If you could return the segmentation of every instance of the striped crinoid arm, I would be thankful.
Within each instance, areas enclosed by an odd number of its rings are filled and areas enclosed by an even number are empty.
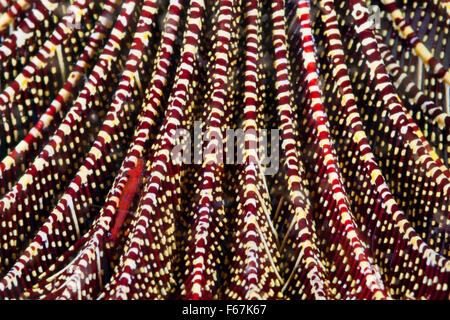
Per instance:
[[[450,18],[442,0],[123,0],[0,0],[0,271],[0,299],[243,299],[449,299],[450,172],[448,159],[450,90],[447,80]]]
[[[388,46],[382,42],[382,37],[378,34],[376,34],[379,49],[382,55],[383,60],[386,62],[386,69],[393,78],[395,82],[396,88],[400,91],[404,92],[404,96],[411,100],[415,103],[414,107],[419,107],[428,118],[430,122],[437,126],[442,130],[447,130],[450,124],[449,115],[441,105],[437,105],[432,101],[430,101],[426,94],[416,85],[415,79],[407,73],[403,72],[400,65],[393,56]]]
[[[446,10],[448,16],[450,16],[450,1],[448,0],[438,0],[439,5]]]
[[[0,112],[2,120],[0,129],[4,132],[0,141],[0,148],[3,157],[5,152],[10,152],[12,148],[23,136],[27,131],[34,115],[40,116],[44,108],[44,103],[49,103],[54,91],[59,90],[59,84],[66,79],[61,79],[65,74],[65,63],[60,62],[62,53],[62,45],[65,44],[69,50],[64,49],[66,55],[76,56],[81,44],[74,44],[72,50],[66,41],[77,36],[74,30],[71,26],[75,23],[75,15],[69,14],[62,18],[53,31],[51,35],[39,49],[37,53],[28,61],[26,65],[2,91],[0,94]],[[70,7],[77,12],[80,18],[91,13],[89,7],[90,1],[79,1]],[[14,45],[7,50],[13,50]],[[90,28],[87,28],[88,33]]]
[[[9,8],[4,12],[0,15],[0,33],[1,33],[6,29],[10,26],[9,25],[13,23],[21,14],[21,13],[29,8],[31,3],[35,1],[32,0],[19,0],[11,4]]]
[[[323,95],[317,70],[317,63],[315,55],[315,44],[310,21],[310,8],[309,1],[298,1],[296,18],[298,22],[291,36],[299,38],[300,55],[303,68],[304,80],[297,80],[296,90],[302,90],[303,98],[297,94],[297,99],[303,101],[304,131],[301,135],[305,147],[305,155],[308,165],[312,166],[307,172],[316,172],[314,177],[308,174],[316,199],[318,207],[315,208],[317,222],[322,224],[320,238],[329,267],[328,277],[330,284],[336,291],[337,297],[375,299],[384,299],[389,297],[376,267],[365,243],[365,239],[361,237],[359,228],[350,208],[348,197],[342,182],[342,176],[339,169],[339,163],[329,130],[330,126],[323,105]],[[347,271],[344,276],[343,270]]]
[[[412,130],[414,130],[418,138],[420,138],[424,147],[428,152],[433,159],[437,164],[439,166],[441,166],[442,171],[448,178],[450,173],[443,163],[443,162],[438,156],[431,146],[429,142],[427,141],[410,115],[405,107],[405,102],[402,102],[401,105],[403,108],[403,112],[408,120],[410,126]],[[429,52],[430,58],[429,57],[431,66],[436,64],[442,66],[440,63],[435,62],[436,59]],[[377,32],[373,31],[375,37],[377,36]],[[377,40],[378,43],[381,40]],[[448,101],[446,101],[446,104],[448,104]]]
[[[305,176],[304,165],[301,160],[297,133],[295,129],[295,112],[290,80],[285,17],[284,1],[277,1],[271,4],[271,12],[273,31],[274,64],[276,96],[276,104],[281,137],[282,166],[285,173],[288,190],[288,207],[284,216],[286,227],[280,240],[280,250],[283,255],[283,259],[287,262],[286,279],[282,289],[286,296],[294,298],[324,299],[333,296],[326,283],[326,272],[316,243],[314,222],[312,222],[310,197]],[[279,207],[283,204],[280,199]]]
[[[398,8],[395,0],[380,0],[388,11],[391,17],[395,27],[403,38],[407,39],[411,46],[424,63],[429,66],[431,71],[432,71],[432,75],[443,81],[448,85],[450,85],[450,71],[445,69],[441,62],[436,59],[430,51],[420,39],[417,34],[408,22],[405,20],[404,13],[401,9]]]
[[[394,56],[398,61],[404,72],[410,73],[414,78],[418,86],[435,104],[444,106],[448,114],[450,111],[450,87],[445,82],[438,79],[434,74],[434,70],[425,64],[421,57],[416,54],[408,39],[403,37],[396,29],[388,10],[377,0],[376,4],[385,10],[380,10],[379,31],[383,38],[383,42],[391,49]],[[450,25],[449,15],[445,11],[439,4],[439,0],[433,0],[429,1],[421,0],[405,0],[396,2],[398,6],[404,13],[404,19],[416,33],[419,39],[430,51],[437,61],[441,61],[445,68],[449,67],[446,55],[448,45],[450,44],[448,40],[448,29]]]
[[[244,1],[241,5],[247,26],[245,30],[245,38],[246,43],[243,70],[244,80],[243,97],[244,106],[243,129],[243,141],[237,141],[237,148],[244,151],[242,162],[236,169],[236,183],[240,186],[235,189],[236,212],[231,222],[232,228],[229,238],[231,242],[229,264],[229,273],[225,279],[224,298],[235,299],[276,299],[282,297],[281,290],[283,280],[280,274],[279,266],[280,256],[276,245],[277,235],[270,217],[271,205],[258,149],[258,124],[262,115],[261,77],[258,72],[262,51],[260,47],[261,41],[259,1]]]
[[[0,199],[2,216],[1,229],[5,243],[2,247],[2,270],[8,267],[13,259],[17,258],[16,254],[29,239],[27,238],[44,222],[48,212],[53,208],[54,202],[70,181],[72,175],[71,171],[77,168],[83,154],[92,142],[90,135],[94,135],[97,131],[97,122],[100,118],[102,108],[108,101],[104,96],[106,86],[114,83],[114,75],[118,66],[111,63],[113,59],[117,59],[114,55],[120,48],[119,46],[113,47],[116,41],[121,41],[127,34],[126,25],[117,24],[116,36],[110,40],[86,84],[70,110],[49,141],[30,166],[6,195]],[[129,17],[133,11],[124,7],[121,14]],[[105,162],[106,166],[112,169],[113,163],[109,157]],[[101,200],[91,194],[88,198],[90,202]],[[81,138],[85,141],[84,145],[77,144]],[[9,221],[18,221],[18,224],[13,224]],[[83,126],[85,130],[77,130]]]
[[[58,15],[54,14],[55,10],[60,6],[57,0],[45,2],[35,1],[35,8],[32,8],[30,14],[22,21],[14,29],[9,36],[4,38],[0,45],[0,57],[1,65],[5,73],[0,76],[0,87],[3,89],[5,85],[13,74],[20,71],[29,61],[30,57],[34,56],[45,41],[50,37],[55,26],[60,19]]]
[[[433,247],[437,244],[442,254],[447,251],[445,243],[445,230],[437,230],[431,226],[437,226],[448,217],[450,203],[448,195],[449,189],[448,170],[433,150],[407,112],[402,102],[396,93],[382,61],[371,25],[368,21],[368,11],[361,1],[351,2],[350,10],[356,25],[356,31],[362,40],[359,50],[367,61],[367,74],[369,78],[369,84],[374,87],[374,92],[361,98],[365,100],[371,95],[376,97],[367,105],[371,107],[375,103],[375,110],[370,111],[361,106],[366,118],[369,111],[372,118],[369,131],[371,137],[378,144],[375,150],[376,156],[382,159],[380,165],[399,204],[408,214],[409,219],[416,231]],[[374,135],[374,127],[382,128],[384,132],[383,137],[378,133]],[[402,157],[409,160],[391,161],[391,157],[397,158]],[[400,176],[400,172],[404,172],[407,171],[408,180]],[[360,74],[361,78],[367,80],[366,75]],[[369,87],[364,87],[365,92],[370,91]],[[389,143],[396,147],[388,147]],[[435,193],[437,189],[439,197]]]
[[[57,121],[60,120],[60,112],[64,113],[67,109],[70,103],[70,99],[78,93],[82,86],[83,79],[90,70],[94,58],[98,57],[101,41],[107,36],[106,32],[111,29],[113,23],[109,18],[116,10],[119,0],[112,0],[105,3],[104,9],[94,29],[90,35],[86,45],[80,57],[74,66],[72,72],[68,75],[67,80],[49,106],[26,135],[0,163],[0,194],[5,194],[7,190],[11,189],[23,172],[24,168],[28,168],[36,154],[41,147],[45,142],[50,132],[54,132],[57,126]]]
[[[450,110],[450,86],[441,81],[436,80],[433,75],[435,68],[423,68],[424,64],[422,57],[416,54],[409,44],[409,39],[402,36],[400,32],[391,31],[392,22],[385,18],[379,32],[383,35],[378,38],[378,42],[385,42],[387,46],[391,48],[394,58],[398,61],[402,68],[407,73],[413,73],[419,90],[423,91],[426,96],[437,105],[442,107],[448,114]],[[445,13],[440,8],[437,0],[429,1],[417,1],[405,2],[403,6],[405,24],[417,30],[417,37],[423,41],[423,45],[429,47],[431,51],[430,58],[433,61],[441,60],[446,65],[448,65],[448,59],[446,59],[445,54],[448,43],[447,31],[450,26],[450,21]],[[425,136],[437,149],[438,153],[443,159],[442,163],[448,163],[448,157],[445,147],[447,137],[442,135],[439,130],[434,130],[423,125],[426,119],[420,119],[420,115],[416,113],[413,118],[425,132]],[[437,158],[436,154],[429,148],[429,144],[422,135],[422,132],[415,132],[421,138],[424,145],[429,151],[430,155],[439,163],[441,163]],[[410,110],[408,99],[403,99],[403,104]],[[408,48],[406,50],[398,50],[402,47]],[[397,47],[394,51],[393,44]],[[389,72],[389,65],[386,66]],[[394,8],[398,8],[394,3]],[[385,56],[382,51],[383,58]],[[444,167],[442,171],[446,171]],[[435,59],[434,56],[439,57]]]
[[[392,55],[389,48],[382,41],[381,35],[376,34],[378,46],[383,59],[385,61],[386,69],[393,79],[397,90],[402,93],[403,101],[407,99],[411,100],[413,109],[408,109],[413,113],[412,117],[418,122],[426,138],[431,142],[438,152],[445,165],[449,166],[449,160],[448,156],[450,152],[449,146],[450,136],[450,115],[439,105],[437,105],[426,96],[423,91],[419,89],[411,76],[403,72],[400,66]],[[428,123],[433,129],[427,128]],[[421,117],[425,117],[424,121]]]
[[[223,126],[225,113],[224,109],[227,78],[229,74],[229,45],[231,36],[230,31],[233,1],[227,0],[222,0],[218,2],[219,9],[216,29],[212,31],[217,33],[214,46],[214,64],[212,72],[212,91],[210,101],[206,106],[208,115],[206,126],[206,143],[204,159],[199,175],[199,201],[192,218],[192,225],[188,232],[188,246],[185,259],[186,267],[186,279],[181,288],[183,297],[190,299],[210,299],[217,296],[217,278],[216,269],[219,261],[218,254],[221,246],[217,241],[224,241],[223,233],[224,223],[226,222],[223,201],[219,201],[221,189],[220,185],[223,174],[223,161],[218,158],[222,156],[219,151],[219,144],[222,144],[224,133]]]
[[[172,1],[169,7],[161,43],[158,50],[154,73],[152,77],[151,85],[147,90],[145,99],[134,135],[134,139],[128,151],[125,159],[108,196],[99,217],[91,230],[95,230],[86,246],[82,248],[82,253],[74,260],[69,263],[74,268],[91,276],[95,276],[95,266],[99,258],[104,264],[109,263],[111,268],[117,267],[115,258],[110,256],[111,251],[116,255],[120,255],[123,249],[119,243],[126,241],[126,236],[121,236],[118,244],[110,236],[113,221],[116,228],[119,222],[124,193],[126,195],[130,186],[134,169],[131,169],[142,161],[142,157],[147,157],[145,149],[150,141],[150,134],[157,121],[159,111],[158,107],[163,104],[162,97],[164,87],[168,79],[168,69],[174,56],[174,43],[176,38],[182,6],[179,1]],[[138,296],[132,298],[155,298],[151,290],[158,291],[157,287],[162,283],[156,283],[150,269],[144,270],[148,265],[141,268],[142,273],[137,275],[137,286],[148,286],[153,289],[145,290]],[[105,289],[106,293],[115,282],[112,280],[107,282]],[[125,232],[132,229],[136,224],[122,226]],[[94,290],[102,290],[101,282],[95,285]],[[160,210],[164,211],[169,209],[174,210],[175,205]],[[103,260],[105,257],[101,248],[105,248],[107,261]],[[136,211],[135,207],[131,207],[129,215]],[[170,198],[170,190],[164,194]],[[72,291],[72,297],[76,297],[76,291]],[[167,187],[168,183],[162,186]],[[168,205],[165,203],[160,206]]]
[[[70,164],[70,159],[64,151],[71,147],[63,142],[69,143],[75,138],[72,130],[77,128],[75,121],[81,121],[87,105],[93,103],[89,100],[95,97],[96,90],[105,90],[105,81],[111,81],[108,76],[120,50],[120,43],[128,32],[129,23],[132,23],[134,10],[136,3],[128,0],[123,6],[120,14],[123,18],[118,20],[104,49],[86,84],[68,115],[50,141],[10,194],[2,198],[3,219],[19,214],[18,221],[32,221],[33,214],[40,214],[36,220],[44,222],[30,244],[2,280],[1,285],[2,295],[8,296],[15,293],[18,278],[26,277],[26,286],[31,283],[36,275],[36,270],[30,278],[27,266],[32,265],[40,273],[46,268],[53,258],[57,258],[58,254],[79,238],[89,224],[91,214],[97,211],[92,205],[94,201],[100,202],[100,193],[105,191],[107,184],[98,184],[96,180],[106,179],[115,169],[115,163],[120,157],[120,152],[113,159],[105,150],[119,152],[122,144],[126,144],[127,128],[132,125],[133,110],[126,100],[130,98],[131,89],[127,86],[120,86],[96,140],[66,192],[59,200],[58,204],[45,220],[45,206],[41,207],[42,212],[36,212],[36,204],[25,199],[40,198],[40,202],[47,201],[47,206],[53,208],[51,196],[48,191],[53,189],[44,186],[55,188],[60,181],[54,182],[53,175],[57,172],[55,155],[60,157],[62,163]],[[4,234],[10,237],[9,246],[2,247],[5,252],[2,268],[7,267],[14,259],[14,253],[23,236],[19,238],[18,233],[27,233],[27,238],[32,231],[27,223],[14,226],[5,220],[4,226]],[[133,71],[139,67],[132,63],[140,60],[131,56],[127,72],[123,76],[122,81],[132,82],[134,87],[137,83],[132,81]],[[33,188],[33,180],[35,185],[41,183],[42,189]],[[23,211],[17,212],[16,207],[20,207]],[[67,180],[72,176],[65,176]]]
[[[445,226],[450,222],[450,203],[445,197],[437,202],[437,210],[425,211],[425,216],[416,218],[418,224],[421,224],[422,230],[428,230],[421,234],[431,246],[441,253],[447,255],[448,232],[445,230]],[[406,109],[405,104],[401,99],[404,113],[408,121],[409,125],[420,140],[424,148],[434,161],[437,166],[430,169],[432,173],[434,168],[439,167],[443,175],[438,183],[442,182],[443,176],[450,177],[450,172],[444,163],[445,161],[440,158],[431,144],[427,140],[418,126],[414,121],[412,116]],[[444,194],[448,194],[448,191],[450,180],[446,179],[443,184]]]
[[[10,56],[14,57],[14,48],[20,49],[26,43],[33,41],[33,40],[28,41],[36,32],[36,31],[43,23],[49,16],[49,8],[44,5],[40,0],[36,4],[36,8],[31,9],[31,14],[18,24],[17,25],[8,36],[3,35],[3,40],[0,46],[0,60],[3,66],[7,60]],[[24,54],[26,54],[33,49],[31,47],[29,51],[28,49]],[[57,0],[52,2],[57,3]]]
[[[110,244],[108,235],[112,227],[112,222],[119,213],[118,208],[122,195],[128,184],[130,177],[128,173],[144,155],[144,149],[148,146],[151,128],[155,126],[158,114],[158,108],[162,102],[162,91],[167,82],[168,70],[174,54],[174,44],[180,17],[181,5],[178,1],[172,1],[168,9],[164,31],[157,55],[154,73],[152,77],[151,85],[147,90],[146,95],[141,112],[141,116],[137,125],[133,141],[122,164],[121,168],[116,177],[99,215],[94,222],[91,231],[65,252],[54,266],[40,276],[44,280],[39,283],[31,290],[25,293],[25,297],[29,298],[45,296],[47,298],[56,297],[67,288],[61,279],[64,279],[75,271],[84,273],[84,277],[95,278],[99,269],[97,265],[103,266],[109,262],[111,267],[116,266],[110,261],[105,261],[108,255],[103,254],[103,249],[109,251]],[[105,284],[99,275],[100,280],[85,288],[91,291],[91,295],[97,295]],[[149,271],[149,276],[144,278],[152,288],[160,285],[153,280]],[[72,297],[78,298],[79,287],[72,291]],[[143,294],[144,298],[154,297],[149,290]],[[41,289],[49,283],[52,285],[50,291]],[[106,289],[115,281],[109,281],[106,285]],[[74,256],[78,249],[80,254]],[[105,272],[102,268],[101,272],[103,276]],[[84,237],[89,241],[83,241]],[[61,270],[54,273],[54,270]]]
[[[95,20],[97,18],[96,14],[97,6],[89,1],[76,1],[68,7],[69,13],[61,18],[53,12],[60,6],[66,8],[65,4],[60,4],[56,0],[42,2],[37,0],[36,7],[31,10],[29,16],[15,28],[11,35],[3,39],[0,45],[0,60],[3,68],[13,74],[16,72],[19,73],[32,59],[36,59],[35,54],[39,53],[41,59],[45,59],[49,52],[53,53],[55,50],[48,41],[52,40],[57,46],[74,32],[76,22],[89,22],[88,16],[92,14]],[[2,75],[2,81],[1,86],[4,87],[5,83],[8,79],[11,75]],[[46,43],[47,49],[43,51],[37,49],[41,49]],[[79,25],[80,30],[84,28],[80,23]],[[78,12],[74,15],[70,12]],[[38,60],[33,62],[37,64]],[[60,35],[64,36],[61,39]]]
[[[341,171],[343,179],[353,210],[361,228],[362,233],[368,241],[376,262],[380,268],[388,290],[393,297],[400,298],[443,298],[445,294],[444,286],[438,284],[443,280],[448,279],[447,260],[432,250],[417,234],[408,221],[393,197],[376,162],[376,158],[371,150],[370,142],[364,131],[363,123],[359,114],[350,79],[345,62],[344,51],[335,10],[331,0],[322,0],[321,4],[324,24],[324,32],[328,59],[320,63],[322,73],[331,75],[325,78],[325,95],[338,100],[326,103],[328,114],[337,151],[340,156],[341,167],[346,169]],[[428,284],[424,288],[420,288],[417,284],[423,282]],[[336,90],[329,84],[336,83],[340,89]],[[436,274],[438,281],[428,282]],[[374,201],[369,200],[370,196],[374,197]]]
[[[69,299],[67,298],[78,299],[95,298],[97,293],[96,288],[102,285],[104,269],[103,271],[102,259],[104,254],[103,250],[97,248],[96,251],[87,250],[87,241],[92,233],[88,232],[67,250],[51,265],[38,276],[35,284],[18,294],[19,299],[26,300],[30,299],[32,300]],[[95,258],[94,264],[90,261]],[[74,279],[78,280],[74,283]]]
[[[81,298],[87,299],[96,297],[103,284],[103,266],[108,261],[104,261],[105,255],[104,250],[109,241],[107,235],[111,227],[111,221],[114,214],[118,215],[117,208],[118,201],[121,201],[120,193],[125,190],[133,174],[132,165],[138,165],[136,158],[143,149],[145,141],[142,137],[149,133],[147,125],[151,125],[152,119],[148,118],[149,108],[145,107],[141,112],[141,116],[132,146],[128,152],[121,169],[114,182],[113,190],[108,196],[104,206],[89,232],[64,253],[53,266],[39,276],[40,282],[24,293],[23,298],[38,298],[77,299]],[[116,95],[116,99],[122,99],[129,94],[132,89],[130,82],[134,83],[133,79],[138,76],[136,72],[145,51],[150,41],[149,37],[155,14],[157,10],[157,1],[144,1],[140,18],[138,23],[128,60]],[[171,43],[167,44],[158,56],[164,56],[171,51]],[[169,31],[165,36],[166,40],[171,35]],[[161,82],[153,86],[161,88]],[[173,4],[168,11],[174,11]],[[173,24],[173,14],[170,21],[175,28]]]
[[[165,194],[166,176],[170,179],[172,170],[175,166],[170,157],[176,138],[175,132],[179,129],[185,129],[186,123],[182,121],[183,117],[191,111],[188,104],[190,83],[194,83],[194,66],[193,62],[197,55],[199,39],[203,21],[204,2],[195,0],[190,3],[182,50],[180,56],[180,63],[177,68],[175,82],[171,92],[166,114],[156,142],[147,177],[134,221],[127,241],[127,245],[113,274],[101,297],[103,299],[150,298],[166,298],[173,293],[174,283],[172,265],[174,242],[174,207],[169,212],[169,207],[164,203],[174,201],[177,195],[172,193],[166,198]],[[158,286],[151,286],[149,278],[155,282]]]

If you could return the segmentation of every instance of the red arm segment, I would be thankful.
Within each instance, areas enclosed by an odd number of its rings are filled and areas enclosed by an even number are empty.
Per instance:
[[[131,206],[132,201],[140,183],[145,163],[143,159],[139,159],[137,164],[135,168],[129,171],[129,182],[125,187],[119,202],[118,214],[111,232],[111,239],[116,240],[117,235],[127,215],[129,207]]]

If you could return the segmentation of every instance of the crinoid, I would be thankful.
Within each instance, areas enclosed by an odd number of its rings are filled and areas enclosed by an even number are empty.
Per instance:
[[[450,175],[450,85],[449,2],[440,0],[120,0],[0,0],[0,299],[449,299]]]

